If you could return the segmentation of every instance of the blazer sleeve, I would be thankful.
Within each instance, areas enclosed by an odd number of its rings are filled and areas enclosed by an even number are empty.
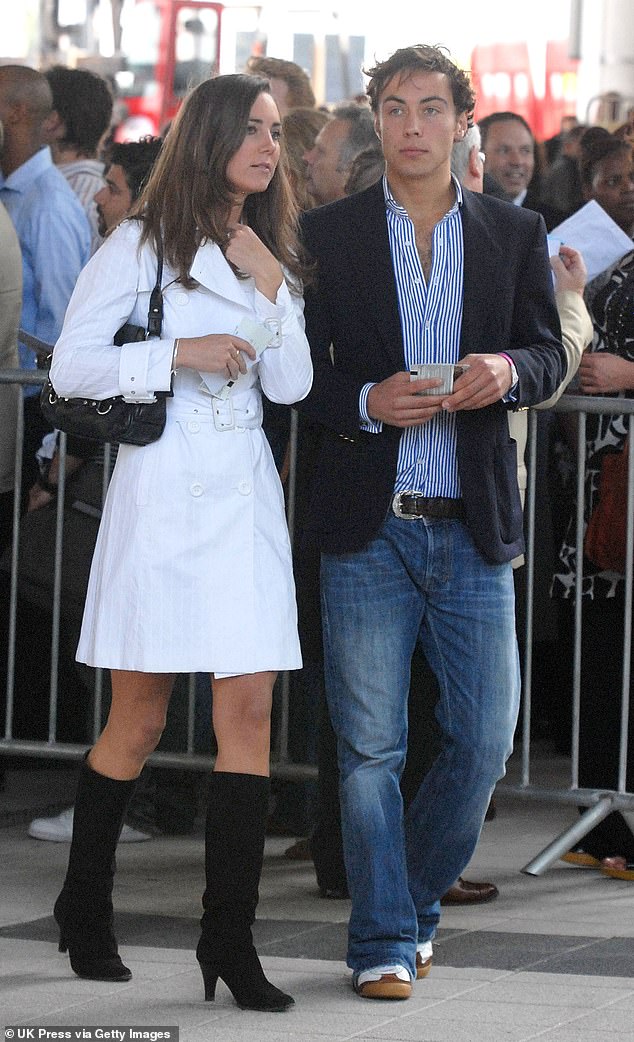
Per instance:
[[[510,354],[518,370],[519,386],[515,408],[534,406],[555,394],[566,375],[569,359],[560,338],[561,328],[555,301],[543,218],[535,212],[515,208],[525,227],[523,246],[516,259],[514,304],[510,339],[506,348],[499,347]],[[525,214],[533,225],[531,232]]]

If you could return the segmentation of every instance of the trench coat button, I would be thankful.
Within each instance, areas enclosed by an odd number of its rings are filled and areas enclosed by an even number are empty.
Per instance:
[[[203,485],[197,482],[190,485],[190,494],[194,497],[199,497],[203,495],[204,489]]]
[[[197,421],[188,421],[187,427],[188,431],[192,433],[196,433],[200,431],[200,423]]]
[[[241,481],[238,485],[238,490],[240,494],[245,496],[250,494],[252,490],[251,484],[246,481]]]

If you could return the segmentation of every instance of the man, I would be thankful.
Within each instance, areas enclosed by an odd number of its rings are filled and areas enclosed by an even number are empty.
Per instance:
[[[485,154],[485,173],[493,178],[515,205],[536,210],[543,215],[548,229],[555,227],[566,215],[557,208],[540,203],[539,179],[536,173],[535,152],[535,140],[529,125],[521,115],[508,111],[493,113],[479,121],[482,149]]]
[[[250,57],[247,63],[246,72],[263,77],[269,80],[271,93],[276,103],[281,119],[294,109],[299,108],[314,108],[316,104],[315,96],[307,73],[296,63],[288,60],[267,56],[254,55]]]
[[[46,126],[52,110],[52,95],[45,75],[25,66],[0,65],[0,118],[4,126],[4,145],[0,162],[0,196],[14,224],[22,251],[23,273],[23,301],[20,325],[22,329],[47,344],[52,344],[59,338],[66,308],[80,271],[90,256],[90,228],[81,204],[63,176],[53,164],[49,147],[43,145]],[[25,387],[24,488],[29,488],[37,475],[35,454],[48,427],[39,408],[39,387]],[[37,365],[36,353],[20,342],[19,355],[21,368],[34,369]]]
[[[429,973],[441,897],[464,869],[475,846],[493,787],[504,771],[516,720],[519,686],[511,559],[524,550],[515,447],[508,436],[507,409],[531,405],[553,394],[565,371],[542,218],[492,198],[463,192],[449,172],[452,144],[464,136],[475,99],[467,78],[438,48],[418,46],[401,49],[369,72],[368,94],[386,162],[386,177],[365,191],[303,215],[305,243],[317,266],[315,281],[305,294],[307,331],[313,352],[314,385],[302,408],[324,427],[314,485],[316,495],[304,527],[320,544],[326,690],[338,744],[344,853],[351,900],[348,955],[355,991],[364,998],[408,998],[415,978]],[[438,679],[442,749],[404,816],[399,783],[405,757],[407,702],[411,657],[418,642]],[[468,367],[450,395],[418,395],[439,385],[434,380],[410,381],[409,370],[416,363],[434,361],[454,365],[458,360]]]
[[[352,164],[357,155],[376,144],[376,137],[372,115],[367,107],[354,103],[339,105],[333,111],[331,120],[323,126],[316,138],[314,147],[306,152],[304,157],[307,167],[307,186],[317,206],[343,198],[346,194],[346,184]]]
[[[86,69],[74,69],[59,65],[46,70],[45,75],[52,92],[53,111],[48,122],[48,136],[54,161],[80,200],[90,224],[92,233],[91,253],[103,242],[97,226],[97,217],[94,197],[102,186],[104,165],[99,158],[100,145],[110,126],[113,106],[113,98],[107,82],[100,76]]]
[[[109,152],[109,160],[104,175],[105,183],[95,196],[99,233],[104,237],[125,218],[138,196],[162,147],[162,138],[154,137],[147,137],[137,142],[128,142],[113,145]]]
[[[578,124],[564,135],[560,151],[557,157],[542,176],[540,192],[541,203],[557,208],[567,217],[576,212],[585,202],[582,185],[579,161],[581,157],[581,140],[588,128],[586,124]]]
[[[18,364],[17,349],[17,337],[22,299],[22,266],[20,246],[11,219],[0,201],[0,369],[16,369]],[[16,436],[19,389],[17,385],[3,384],[0,388],[0,551],[9,544],[12,531]],[[0,154],[2,150],[3,128],[0,121]]]

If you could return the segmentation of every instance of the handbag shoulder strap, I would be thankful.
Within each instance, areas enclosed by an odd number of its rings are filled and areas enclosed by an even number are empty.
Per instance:
[[[163,317],[162,277],[163,269],[163,253],[161,240],[159,239],[156,246],[157,256],[157,280],[150,297],[146,339],[150,337],[160,337]]]

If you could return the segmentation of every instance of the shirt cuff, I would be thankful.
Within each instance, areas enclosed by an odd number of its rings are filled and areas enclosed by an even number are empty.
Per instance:
[[[369,415],[367,411],[367,400],[369,392],[375,384],[373,383],[368,383],[361,389],[359,400],[359,405],[360,429],[373,433],[380,433],[382,430],[382,421],[373,420]]]
[[[506,352],[499,352],[500,356],[504,358],[510,366],[512,383],[509,389],[501,400],[506,403],[517,403],[519,396],[519,376],[515,365],[511,357]]]

